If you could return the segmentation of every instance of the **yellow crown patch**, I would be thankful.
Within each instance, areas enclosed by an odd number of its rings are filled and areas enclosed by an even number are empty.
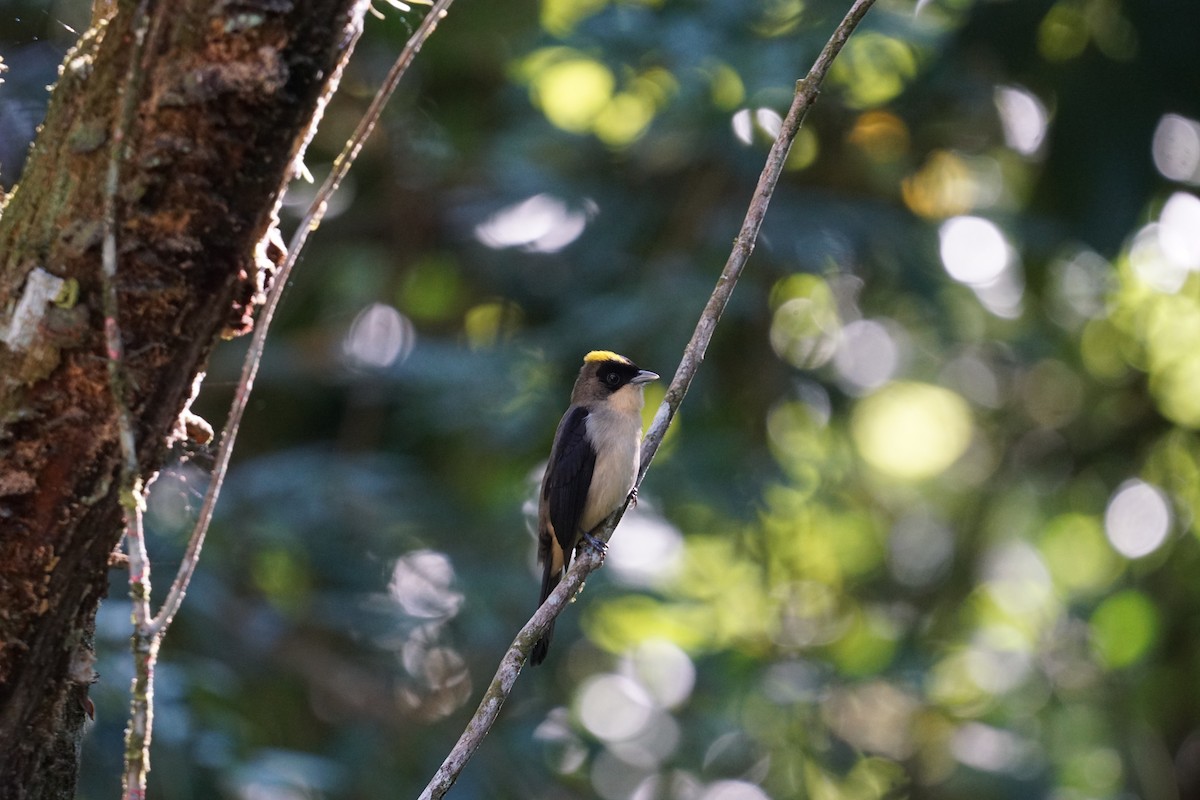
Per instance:
[[[632,366],[632,362],[627,358],[612,351],[604,350],[596,350],[588,353],[584,359],[585,363],[592,362],[614,361],[620,363]]]

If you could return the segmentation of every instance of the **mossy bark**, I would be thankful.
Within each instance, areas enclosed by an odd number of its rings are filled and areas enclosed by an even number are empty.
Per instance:
[[[0,798],[72,798],[90,672],[89,633],[98,603],[107,590],[108,560],[122,533],[115,412],[106,372],[100,274],[105,179],[114,122],[132,55],[134,3],[122,0],[115,15],[84,36],[65,62],[44,123],[19,185],[5,202],[0,220],[0,430]],[[137,89],[137,109],[125,132],[126,151],[116,201],[120,319],[141,470],[146,477],[158,469],[210,349],[221,334],[244,331],[280,252],[270,242],[278,198],[361,27],[362,0],[236,0],[152,0]],[[21,320],[12,317],[38,269],[63,280],[56,297],[29,297]]]

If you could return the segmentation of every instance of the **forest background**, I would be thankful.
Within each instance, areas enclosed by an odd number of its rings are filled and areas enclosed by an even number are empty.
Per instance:
[[[691,392],[601,570],[562,619],[548,666],[525,672],[498,725],[453,791],[453,797],[754,798],[1200,798],[1200,547],[1195,526],[1200,496],[1200,82],[1200,5],[1188,0],[881,0],[846,47],[797,141],[759,243]],[[576,369],[587,349],[612,348],[669,377],[729,248],[782,110],[846,5],[832,0],[769,0],[759,3],[610,0],[475,3],[457,5],[421,54],[311,245],[287,293],[201,566],[159,663],[150,795],[161,799],[415,796],[446,753],[536,596],[529,502]],[[12,186],[64,53],[88,23],[87,3],[5,1],[0,7],[0,183]],[[116,793],[131,673],[125,576],[117,571],[97,626],[96,722],[85,742],[81,798]],[[322,176],[421,14],[380,6],[305,162]],[[147,523],[151,557],[164,576],[178,563],[212,455],[182,446],[154,486]],[[235,340],[215,352],[196,411],[219,425],[246,345]],[[303,209],[312,187],[294,185],[288,209]]]

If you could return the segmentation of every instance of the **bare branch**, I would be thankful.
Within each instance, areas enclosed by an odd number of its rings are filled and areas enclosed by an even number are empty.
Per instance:
[[[761,225],[791,147],[806,114],[819,95],[819,89],[834,59],[875,0],[855,0],[803,80],[797,83],[794,98],[769,154],[729,257],[697,325],[642,445],[640,473],[635,484],[639,486],[701,363],[716,326],[755,245]],[[519,632],[504,656],[479,706],[462,735],[421,795],[419,800],[437,800],[445,795],[491,728],[533,646],[570,599],[579,591],[588,575],[603,563],[603,558],[587,547],[580,549],[565,578]],[[606,521],[597,537],[607,542],[629,502]]]
[[[142,59],[148,27],[148,0],[141,0],[136,9],[133,23],[134,43],[125,77],[119,90],[121,103],[113,122],[103,195],[103,229],[101,279],[105,345],[109,383],[117,422],[121,459],[119,492],[125,520],[125,538],[129,561],[129,590],[132,606],[133,634],[131,640],[136,673],[131,688],[130,717],[127,728],[123,796],[127,800],[144,797],[149,763],[149,746],[152,728],[153,669],[158,643],[148,628],[150,616],[150,565],[146,550],[142,522],[144,496],[132,413],[128,405],[124,342],[120,327],[120,308],[117,281],[117,218],[116,203],[121,167],[127,155],[125,136],[136,109],[141,79]]]

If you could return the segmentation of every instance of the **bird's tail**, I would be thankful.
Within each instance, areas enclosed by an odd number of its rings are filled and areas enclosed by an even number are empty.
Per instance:
[[[539,608],[561,581],[561,571],[553,569],[550,557],[545,559],[539,602]],[[535,666],[541,664],[545,659],[552,639],[554,628],[553,619],[542,637],[535,645],[530,656],[530,663]]]

